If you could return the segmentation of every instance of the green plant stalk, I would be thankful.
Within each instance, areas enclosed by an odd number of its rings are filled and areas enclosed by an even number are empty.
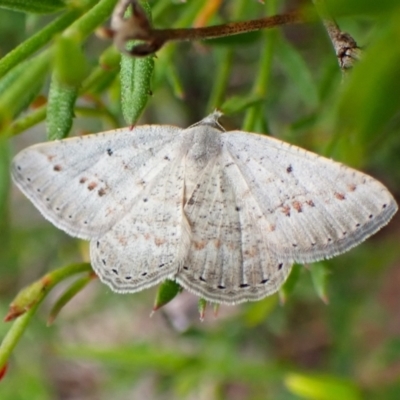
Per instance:
[[[39,81],[44,78],[50,66],[50,51],[44,51],[34,59],[34,61],[29,69],[25,74],[21,75],[19,79],[10,86],[2,96],[0,102],[0,118],[1,120],[0,125],[5,126],[20,109],[20,107],[26,98],[27,93],[30,92],[26,89],[32,87],[32,80]]]
[[[266,96],[271,72],[272,62],[274,51],[274,47],[276,40],[276,34],[273,30],[264,32],[265,42],[265,49],[262,53],[257,76],[252,89],[252,94],[255,95]],[[258,105],[249,109],[245,117],[242,129],[246,131],[254,131],[261,113],[262,105]],[[270,0],[267,4],[268,15],[274,15],[277,9],[276,0]]]
[[[105,120],[115,129],[121,126],[118,120],[118,119],[112,112],[102,105],[100,105],[100,108],[79,107],[75,107],[75,110],[74,108],[76,114],[81,116],[88,117],[101,118]]]
[[[214,78],[214,83],[209,99],[206,109],[206,113],[212,112],[215,108],[220,107],[224,99],[225,95],[229,82],[230,75],[232,67],[233,57],[234,52],[232,47],[220,49],[216,54],[219,55],[217,65],[217,71]],[[246,0],[242,0],[237,3],[233,12],[233,21],[240,17],[243,13],[245,9],[247,2]]]
[[[43,290],[34,305],[25,313],[15,320],[3,340],[0,346],[0,368],[5,365],[11,353],[17,344],[32,317],[35,313],[38,307],[52,288],[65,279],[77,273],[93,271],[89,263],[79,263],[66,266],[53,271],[45,275],[42,279],[47,281],[50,283],[46,286],[46,290]]]
[[[62,0],[0,0],[0,7],[12,10],[18,12],[32,13],[43,14],[56,12],[62,9],[66,8],[66,2]]]
[[[49,24],[44,28],[26,40],[3,57],[0,61],[0,78],[2,77],[10,70],[48,43],[53,37],[57,33],[61,31],[71,24],[82,12],[84,10],[79,8],[80,9],[73,9],[69,11]],[[93,0],[89,3],[94,3],[97,1]]]
[[[89,275],[83,277],[73,282],[70,286],[62,295],[57,301],[52,308],[47,322],[48,326],[52,324],[62,309],[72,298],[89,284],[93,279],[95,275],[93,273],[89,273]]]
[[[65,36],[70,36],[74,38],[79,41],[83,41],[88,36],[100,25],[106,21],[110,16],[118,0],[101,0],[99,1],[91,1],[94,5],[83,16],[77,20],[66,29],[63,34]]]
[[[4,137],[11,137],[16,135],[36,125],[44,120],[46,116],[47,110],[47,105],[43,105],[27,115],[14,121],[5,133]]]
[[[46,118],[47,110],[47,105],[43,105],[25,116],[14,121],[3,136],[14,136],[36,125],[41,122]],[[89,76],[85,79],[79,92],[80,95],[89,91],[99,83],[109,72],[101,67],[96,67]],[[107,67],[110,69],[118,67],[120,56],[119,54],[115,57],[107,57]],[[100,57],[111,52],[110,48],[107,48]],[[113,115],[110,121],[113,121],[113,127],[115,124],[115,118]]]
[[[14,321],[11,327],[4,338],[0,346],[0,368],[4,367],[8,360],[10,355],[16,346],[21,337],[30,321],[32,317],[35,313],[42,300],[40,300],[27,312]]]
[[[233,55],[233,48],[222,48],[217,50],[218,57],[217,70],[214,77],[214,83],[206,108],[206,114],[211,112],[215,109],[221,106],[224,99],[229,80],[232,67]]]

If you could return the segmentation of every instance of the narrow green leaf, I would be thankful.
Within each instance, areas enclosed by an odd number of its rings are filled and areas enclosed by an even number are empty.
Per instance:
[[[337,131],[341,133],[341,138],[345,141],[344,150],[349,153],[349,159],[362,161],[369,152],[373,152],[377,144],[381,139],[381,134],[387,124],[398,112],[400,105],[400,49],[392,44],[398,42],[400,16],[396,15],[388,24],[385,34],[381,35],[366,51],[360,63],[355,66],[351,75],[347,81],[338,108]]]
[[[243,111],[250,107],[260,104],[265,100],[264,96],[255,94],[251,94],[247,96],[233,96],[227,99],[220,107],[223,113],[228,115],[238,113]]]
[[[134,58],[125,54],[123,54],[121,58],[121,69],[120,73],[121,87],[121,98],[122,112],[126,123],[132,126],[136,123],[144,109],[151,94],[151,83],[154,67],[154,56],[152,55],[142,58]],[[140,1],[141,5],[150,19],[151,15],[151,9],[147,1]],[[134,46],[135,40],[127,46]]]
[[[40,279],[41,285],[40,283],[37,287],[30,286],[32,292],[29,294],[29,289],[23,289],[22,292],[25,290],[25,299],[21,298],[22,303],[18,303],[21,305],[28,304],[31,299],[34,304],[30,307],[28,311],[16,319],[7,333],[4,337],[0,345],[0,366],[5,365],[12,351],[18,343],[29,322],[40,304],[51,289],[61,281],[75,274],[83,272],[92,271],[90,264],[86,263],[78,263],[69,265],[50,272]],[[40,285],[46,289],[39,292],[36,291]]]
[[[276,48],[276,53],[280,62],[285,70],[287,75],[290,79],[293,87],[297,87],[299,96],[308,107],[315,108],[319,102],[317,85],[306,63],[298,51],[281,36],[280,35]]]
[[[208,304],[206,300],[202,298],[201,297],[198,301],[198,309],[200,316],[200,320],[203,321],[204,319],[206,309],[207,305]]]
[[[340,399],[353,400],[361,400],[361,395],[359,390],[351,381],[328,375],[317,375],[294,373],[292,373],[287,375],[284,381],[290,392],[305,399],[314,400],[336,400]]]
[[[289,296],[291,295],[300,277],[301,271],[303,267],[303,266],[298,264],[294,264],[290,273],[286,281],[279,290],[279,297],[282,304],[284,304]]]
[[[64,14],[50,23],[45,27],[27,39],[0,59],[0,78],[4,76],[9,70],[18,65],[24,60],[48,43],[56,33],[61,31],[69,25],[79,16],[83,9],[74,8]]]
[[[5,140],[4,138],[0,138],[0,220],[0,227],[1,231],[0,236],[1,238],[1,233],[4,233],[4,226],[9,222],[5,215],[7,207],[9,190],[10,186],[10,175],[9,168],[11,156],[10,145],[9,141]]]
[[[57,79],[54,74],[53,74],[50,86],[47,108],[46,125],[48,140],[53,140],[66,138],[73,124],[75,102],[78,94],[78,89],[75,87],[71,87],[60,83]]]
[[[166,77],[172,89],[173,93],[175,97],[181,100],[183,100],[185,96],[185,90],[178,73],[175,65],[168,61],[164,63],[164,65],[160,68],[165,68],[168,70],[164,72],[166,73]]]
[[[246,310],[243,316],[245,324],[249,327],[253,327],[257,326],[267,319],[269,314],[275,309],[278,304],[278,296],[274,295],[273,296],[269,296],[261,300],[256,302],[250,303],[246,306]]]
[[[153,310],[154,312],[160,308],[171,301],[176,295],[182,291],[182,289],[179,284],[172,280],[167,280],[162,282],[158,289],[154,303]]]
[[[20,11],[28,13],[36,13],[43,14],[56,12],[66,8],[66,2],[63,0],[0,0],[0,8],[5,8],[10,9],[14,11]]]
[[[53,306],[51,310],[48,318],[47,325],[51,325],[62,309],[71,299],[83,289],[92,281],[95,276],[92,272],[88,275],[78,279],[70,285],[67,289],[60,297]]]
[[[329,268],[327,267],[326,263],[322,262],[314,263],[310,265],[310,271],[312,279],[313,284],[318,296],[326,303],[328,303],[327,286],[327,278],[330,272]]]
[[[61,139],[67,136],[73,124],[74,112],[74,108],[80,86],[82,82],[88,73],[88,66],[78,41],[76,37],[64,36],[60,36],[56,42],[54,52],[54,69],[50,86],[46,122],[47,132],[47,136],[49,140]]]
[[[396,9],[398,9],[398,0],[389,0],[371,1],[349,0],[326,0],[326,5],[330,12],[337,16],[342,15],[365,15],[369,14],[375,16],[382,13],[394,11]]]
[[[1,89],[0,96],[0,126],[7,124],[10,120],[21,112],[37,95],[42,85],[49,68],[49,60],[48,53],[42,53],[42,54],[10,71],[0,82]]]
[[[55,76],[59,83],[68,86],[77,88],[86,77],[89,69],[86,59],[82,51],[80,43],[75,38],[63,36],[59,36],[55,42],[54,57],[54,68]]]

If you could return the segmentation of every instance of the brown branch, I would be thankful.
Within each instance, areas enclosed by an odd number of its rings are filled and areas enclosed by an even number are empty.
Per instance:
[[[207,27],[195,28],[171,29],[153,29],[145,13],[136,0],[123,0],[118,3],[113,15],[111,25],[111,34],[114,40],[115,45],[122,51],[126,52],[134,56],[146,56],[157,51],[166,43],[170,41],[184,41],[207,40],[212,39],[266,29],[284,25],[311,21],[311,18],[307,18],[299,12],[295,12],[240,22],[235,22]],[[144,42],[134,46],[132,49],[128,50],[125,43],[130,40],[140,40]],[[124,18],[125,13],[130,5],[132,11],[131,16]]]

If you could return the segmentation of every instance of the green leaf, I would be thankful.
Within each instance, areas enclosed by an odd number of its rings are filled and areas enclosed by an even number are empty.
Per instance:
[[[47,135],[48,140],[52,140],[61,139],[67,137],[73,123],[75,102],[78,94],[78,89],[75,87],[68,86],[59,82],[55,75],[53,74],[49,92],[46,121]]]
[[[136,123],[147,104],[148,100],[152,93],[151,88],[151,83],[154,67],[154,54],[143,58],[134,58],[131,56],[123,54],[121,58],[121,69],[120,73],[121,87],[121,97],[122,113],[127,124],[131,126]],[[140,3],[151,21],[151,9],[146,0],[140,2]],[[135,45],[135,41],[133,41],[128,44],[128,48]]]
[[[0,8],[5,8],[10,9],[14,11],[20,11],[28,13],[37,13],[41,14],[50,13],[56,12],[66,8],[66,2],[63,0],[0,0]]]
[[[9,72],[7,75],[0,80],[0,127],[8,122],[26,108],[37,95],[42,86],[49,67],[49,60],[48,53],[43,53],[28,62],[23,63]]]
[[[56,302],[53,306],[50,312],[47,323],[48,326],[52,324],[64,306],[91,282],[95,276],[94,273],[90,273],[85,276],[78,279],[69,286]]]
[[[328,10],[335,15],[365,15],[369,14],[375,16],[382,13],[389,12],[393,11],[398,8],[398,0],[389,0],[371,1],[349,0],[325,0]]]
[[[153,308],[153,311],[155,311],[171,301],[178,294],[182,291],[182,289],[179,284],[172,280],[165,280],[159,287],[156,296]]]
[[[265,100],[265,96],[255,94],[251,94],[247,96],[233,96],[227,99],[220,107],[223,113],[228,115],[238,113],[243,111],[253,106],[260,104]]]
[[[198,309],[200,317],[200,320],[203,321],[204,319],[205,313],[207,306],[208,303],[206,299],[200,298],[198,301]]]
[[[295,373],[289,373],[284,380],[285,384],[289,391],[302,398],[310,400],[336,400],[340,399],[353,400],[359,400],[362,398],[359,390],[351,381],[333,376],[329,375],[318,375]]]
[[[298,264],[294,264],[290,273],[286,281],[279,290],[279,295],[281,303],[284,304],[289,296],[291,295],[300,277],[301,272],[304,267],[303,266]]]
[[[326,263],[322,262],[317,262],[319,263],[314,263],[310,265],[310,271],[312,279],[313,284],[318,296],[326,303],[329,303],[327,292],[327,278],[330,273],[330,271]]]
[[[381,141],[381,133],[400,108],[400,49],[392,44],[398,42],[400,16],[398,15],[388,23],[388,27],[383,34],[366,51],[360,63],[355,66],[349,80],[347,81],[339,104],[336,130],[341,133],[341,138],[344,142],[342,147],[348,154],[350,159],[360,159],[356,164],[361,163],[368,153],[373,152],[376,146]]]
[[[73,22],[80,14],[83,10],[74,8],[64,14],[50,23],[46,26],[28,38],[0,59],[0,78],[4,76],[10,70],[15,67],[49,42],[57,32],[60,32]]]
[[[54,59],[54,70],[55,76],[59,83],[71,87],[79,87],[81,83],[87,76],[89,68],[85,57],[82,51],[80,42],[78,42],[75,38],[63,36],[59,36],[55,42]]]
[[[278,304],[278,296],[274,295],[273,296],[269,296],[259,301],[247,304],[246,310],[243,316],[245,324],[249,327],[253,327],[257,326],[267,319],[271,312],[275,309]]]
[[[313,108],[317,107],[319,102],[317,85],[306,63],[298,51],[281,36],[280,36],[277,44],[276,45],[276,52],[278,59],[282,65],[291,81],[292,85],[298,89],[297,93],[299,96],[308,107]]]
[[[60,36],[56,42],[54,53],[54,69],[50,86],[48,102],[46,124],[47,132],[47,136],[49,140],[61,139],[67,137],[73,123],[75,102],[78,96],[79,89],[82,82],[88,74],[88,66],[81,49],[81,45],[75,37],[65,36]]]

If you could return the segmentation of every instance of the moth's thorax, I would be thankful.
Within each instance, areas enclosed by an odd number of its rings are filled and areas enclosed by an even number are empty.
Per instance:
[[[187,129],[184,136],[188,151],[187,152],[186,158],[188,162],[202,166],[206,165],[211,160],[216,158],[220,154],[222,146],[220,131],[209,125],[200,125]]]

